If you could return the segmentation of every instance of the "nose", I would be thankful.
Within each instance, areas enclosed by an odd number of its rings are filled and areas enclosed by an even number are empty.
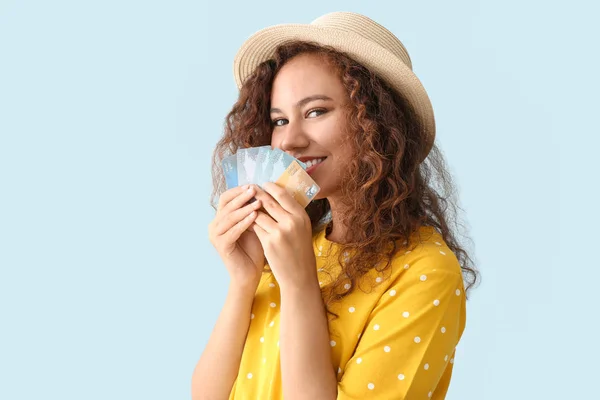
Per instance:
[[[309,144],[309,139],[301,124],[289,122],[283,131],[278,135],[279,143],[279,148],[284,151],[289,152],[294,152],[294,150],[307,147]]]

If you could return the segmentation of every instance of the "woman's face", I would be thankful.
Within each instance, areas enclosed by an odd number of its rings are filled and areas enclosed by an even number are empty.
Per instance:
[[[320,187],[320,191],[315,199],[331,197],[339,191],[341,174],[350,156],[347,141],[343,140],[347,123],[344,107],[348,100],[346,91],[334,69],[324,62],[321,57],[311,54],[301,54],[288,61],[275,76],[272,87],[270,115],[273,126],[271,146],[282,150],[306,163],[312,160],[308,165],[307,171]],[[312,167],[312,162],[324,160]]]

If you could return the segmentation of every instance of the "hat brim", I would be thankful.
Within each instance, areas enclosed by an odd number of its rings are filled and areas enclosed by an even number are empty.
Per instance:
[[[276,48],[280,45],[290,41],[297,40],[315,42],[322,45],[330,46],[348,55],[353,59],[371,70],[411,102],[423,124],[428,142],[424,157],[429,153],[435,138],[435,121],[432,105],[428,95],[419,79],[408,66],[395,55],[378,44],[352,32],[343,31],[339,29],[311,24],[281,24],[265,28],[257,32],[247,39],[238,51],[234,59],[234,75],[238,88],[242,87],[243,83],[259,64],[273,58]]]

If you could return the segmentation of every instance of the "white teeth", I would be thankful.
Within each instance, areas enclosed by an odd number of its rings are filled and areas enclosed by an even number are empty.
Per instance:
[[[322,162],[325,159],[323,158],[319,158],[321,159],[316,159],[310,160],[306,162],[305,163],[307,167],[308,168],[309,168],[317,164]]]

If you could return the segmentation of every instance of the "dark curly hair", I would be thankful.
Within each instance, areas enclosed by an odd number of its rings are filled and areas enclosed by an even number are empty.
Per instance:
[[[423,127],[412,106],[405,98],[372,72],[346,55],[332,48],[309,42],[293,41],[276,48],[274,57],[258,66],[241,87],[238,99],[226,118],[224,135],[217,144],[213,156],[213,190],[211,203],[215,210],[220,194],[226,189],[220,161],[240,148],[270,145],[273,126],[270,117],[270,99],[274,77],[284,64],[297,55],[308,53],[319,56],[337,72],[348,94],[346,110],[348,135],[353,153],[350,163],[346,166],[341,187],[342,198],[346,199],[341,212],[343,226],[356,227],[348,231],[339,253],[338,260],[343,272],[322,290],[328,314],[338,315],[330,310],[330,305],[348,295],[359,285],[361,277],[374,268],[381,272],[390,267],[392,258],[399,251],[415,245],[410,237],[423,226],[432,226],[439,232],[460,263],[467,292],[478,280],[479,275],[469,255],[456,238],[459,225],[456,219],[458,205],[452,179],[439,148],[434,144],[423,162],[423,154],[427,147],[422,135]],[[327,223],[326,230],[330,228],[330,206],[327,199],[323,198],[310,203],[306,208],[315,233]],[[342,256],[346,251],[354,254],[349,259]],[[343,288],[346,283],[350,283],[350,289]]]

